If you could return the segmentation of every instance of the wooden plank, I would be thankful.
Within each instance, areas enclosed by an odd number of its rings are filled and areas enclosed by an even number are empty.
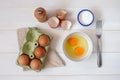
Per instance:
[[[8,7],[12,8],[16,8],[14,7],[19,8],[27,8],[25,7],[30,8],[34,7],[38,6],[36,7],[41,6],[48,7],[48,6],[53,8],[54,6],[54,8],[57,7],[71,7],[69,8],[74,7],[79,7],[77,8],[85,7],[83,8],[91,7],[89,8],[93,7],[97,7],[97,6],[105,8],[105,7],[112,8],[120,8],[118,7],[119,5],[119,1],[118,0],[114,0],[106,1],[102,0],[98,1],[100,0],[95,0],[91,2],[92,1],[86,0],[88,1],[78,1],[70,0],[72,1],[66,0],[65,0],[63,4],[63,1],[59,0],[58,1],[54,0],[51,1],[55,3],[48,4],[49,2],[49,0],[44,1],[42,0],[36,0],[38,1],[34,0],[36,1],[30,0],[22,1],[10,0],[12,1],[6,0],[1,0],[1,4],[0,7],[3,8],[10,8]],[[106,3],[110,3],[107,5],[106,7]],[[69,3],[69,5],[65,5],[68,4]],[[12,4],[15,3],[14,5]]]
[[[0,51],[2,52],[6,51],[5,52],[9,51],[7,52],[12,51],[18,51],[19,50],[18,46],[17,37],[16,33],[17,35],[16,31],[0,31],[0,42],[1,46],[0,47]]]
[[[71,76],[73,75],[69,76],[38,76],[40,75],[36,76],[33,76],[29,75],[31,76],[26,76],[14,75],[10,76],[12,75],[6,75],[4,76],[0,76],[0,79],[3,80],[17,80],[15,79],[20,80],[57,80],[55,79],[59,80],[63,80],[61,79],[68,80],[66,79],[71,80],[81,80],[79,79],[84,80],[94,80],[92,79],[97,80],[109,80],[107,79],[112,80],[119,80],[120,78],[120,76],[114,76],[108,75],[106,76],[102,75],[102,76],[100,75],[94,76],[95,75],[91,76],[87,75],[83,76],[85,75],[77,76]]]
[[[12,28],[12,30],[15,29],[22,27],[37,26],[39,26],[46,29],[47,29],[51,28],[49,27],[47,22],[43,23],[39,23],[34,16],[34,11],[35,7],[31,8],[0,8],[1,11],[0,16],[0,30],[7,29],[11,30]],[[99,9],[91,9],[95,14],[95,22],[96,20],[97,19],[98,19],[102,18],[103,22],[103,29],[106,30],[120,30],[120,22],[119,24],[120,20],[120,16],[119,18],[120,10],[119,12],[117,8],[101,8]],[[80,29],[85,27],[82,26],[78,23],[76,17],[77,19],[77,16],[78,12],[83,8],[70,8],[66,7],[68,8],[63,8],[67,10],[69,14],[68,13],[67,19],[71,20],[73,24],[72,29]],[[56,9],[53,10],[51,7],[45,7],[47,8],[48,16],[48,17],[53,16],[55,15]],[[95,23],[94,24],[89,27],[91,28],[95,28]],[[10,13],[8,16],[9,11]],[[110,16],[113,15],[115,16]],[[58,6],[57,8],[59,8]]]
[[[120,33],[119,31],[104,31],[103,34],[102,40],[103,38],[102,42],[103,40],[103,45],[102,43],[103,47],[103,52],[120,52],[119,50],[120,48],[120,43],[119,39]]]
[[[97,67],[97,63],[96,54],[92,54],[89,58],[83,61],[79,62],[75,62],[70,60],[63,54],[59,53],[59,54],[64,61],[65,61],[66,65],[65,67],[48,68],[44,69],[40,72],[28,71],[22,71],[22,68],[16,65],[15,63],[18,55],[17,53],[13,54],[7,53],[0,53],[0,66],[1,64],[0,71],[0,75],[25,75],[23,76],[31,75],[35,75],[35,76],[39,75],[44,76],[49,75],[47,76],[64,75],[90,75],[88,74],[93,75],[97,74],[104,75],[112,75],[117,74],[115,75],[120,75],[120,68],[119,70],[120,64],[119,62],[120,58],[120,54],[116,53],[104,53],[103,56],[103,66],[100,68]]]
[[[17,32],[13,30],[13,31],[6,30],[2,31],[4,30],[0,31],[0,44],[3,46],[0,46],[0,52],[18,52],[19,50],[17,38]],[[119,34],[120,36],[120,31],[103,31],[103,35],[102,39],[103,42],[102,46],[103,44],[103,52],[109,52],[107,53],[111,52],[109,53],[114,52],[120,52],[120,41]],[[51,48],[53,48],[60,52],[64,52],[63,51],[62,47],[64,38],[69,34],[73,32],[79,32],[84,31],[85,33],[85,30],[71,30],[65,31],[61,30],[47,29],[41,29],[42,32],[45,32],[52,35],[53,37],[53,39],[51,43]],[[90,33],[87,33],[91,38],[93,40],[94,46],[94,53],[96,50],[96,38],[94,30],[89,31],[91,30],[87,31],[88,32]]]

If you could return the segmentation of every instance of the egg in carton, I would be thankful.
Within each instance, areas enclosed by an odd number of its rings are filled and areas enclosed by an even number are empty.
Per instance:
[[[44,67],[46,58],[49,50],[51,39],[52,41],[52,37],[50,35],[40,32],[39,29],[35,28],[28,28],[28,30],[24,39],[24,42],[22,48],[20,50],[19,55],[17,59],[17,63],[16,61],[17,65],[18,65],[22,67],[24,68],[22,69],[28,69],[26,70],[30,69],[35,71],[39,71]]]

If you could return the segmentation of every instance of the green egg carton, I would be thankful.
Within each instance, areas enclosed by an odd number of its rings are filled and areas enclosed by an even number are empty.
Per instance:
[[[39,32],[41,31],[37,28],[33,27],[29,27],[25,38],[24,39],[23,45],[19,52],[19,56],[18,57],[21,55],[24,54],[28,55],[30,59],[31,60],[35,58],[34,51],[35,48],[39,46],[38,40],[40,36],[44,34],[49,36],[50,40],[51,43],[52,37],[52,36],[45,33]],[[50,44],[44,47],[44,48],[46,52],[44,57],[40,58],[37,58],[41,61],[42,65],[42,68],[38,70],[34,70],[37,71],[39,71],[44,67],[47,55],[49,50]],[[18,58],[17,59],[17,63],[16,61],[17,65],[18,65],[25,69],[31,69],[32,70],[29,65],[25,66],[23,66],[19,65],[18,60]]]

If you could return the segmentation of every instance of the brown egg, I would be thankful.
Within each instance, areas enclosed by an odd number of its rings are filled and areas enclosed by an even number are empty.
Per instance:
[[[40,46],[44,47],[48,45],[49,45],[50,41],[50,39],[48,35],[43,34],[43,35],[40,36],[38,40],[38,41],[40,45]]]
[[[44,48],[42,47],[37,47],[36,49],[35,47],[34,53],[36,57],[36,58],[40,58],[45,56],[45,52],[46,52]]]
[[[38,59],[33,59],[30,63],[30,65],[31,69],[36,70],[37,70],[41,69],[42,65],[41,61]]]
[[[28,65],[30,60],[28,55],[24,54],[23,54],[19,56],[18,60],[18,64],[22,66],[24,66]]]
[[[39,22],[45,22],[47,20],[47,16],[46,11],[44,8],[40,7],[35,10],[34,15]]]

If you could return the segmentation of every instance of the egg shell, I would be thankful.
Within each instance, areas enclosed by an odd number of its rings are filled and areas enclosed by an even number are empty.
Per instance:
[[[67,20],[65,20],[61,22],[61,28],[64,30],[70,29],[72,25],[71,21]]]
[[[36,58],[40,58],[44,57],[46,52],[44,48],[45,47],[37,47],[36,49],[35,47],[34,54],[36,57]]]
[[[48,45],[49,45],[50,41],[50,39],[48,35],[43,34],[43,35],[40,36],[38,40],[38,41],[40,45],[40,46],[44,47]]]
[[[30,64],[30,68],[34,70],[38,70],[42,68],[42,64],[40,60],[38,59],[35,59],[31,60]]]
[[[18,59],[18,64],[22,66],[24,66],[28,65],[30,60],[28,55],[24,54],[23,54],[19,56]]]
[[[59,26],[60,22],[60,20],[56,17],[54,16],[48,19],[48,25],[52,28],[57,28]]]
[[[56,16],[61,20],[65,20],[67,13],[68,12],[62,9],[60,9],[56,11]]]
[[[43,22],[47,21],[47,19],[46,10],[44,8],[40,7],[36,9],[35,8],[34,15],[39,22]]]

